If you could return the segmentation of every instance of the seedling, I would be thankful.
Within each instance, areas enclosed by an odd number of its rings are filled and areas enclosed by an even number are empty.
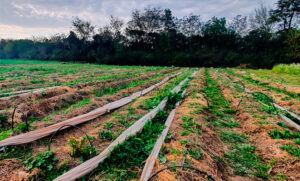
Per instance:
[[[105,130],[101,131],[99,134],[99,138],[103,140],[104,141],[112,140],[113,139],[113,135],[111,131]]]

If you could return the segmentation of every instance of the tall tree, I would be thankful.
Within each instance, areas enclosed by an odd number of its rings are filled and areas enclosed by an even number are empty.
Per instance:
[[[280,23],[280,25],[284,31],[288,31],[292,28],[294,19],[295,19],[299,18],[300,14],[300,1],[298,0],[279,0],[277,3],[277,9],[271,10],[270,13],[271,14],[270,18],[270,22],[274,23],[275,22]]]
[[[234,17],[229,25],[229,29],[230,28],[236,31],[239,35],[244,36],[248,33],[248,29],[247,29],[248,27],[247,16],[238,15]]]
[[[78,17],[74,17],[76,18],[72,21],[73,28],[74,30],[77,34],[82,40],[86,41],[91,39],[94,33],[95,28],[96,27],[92,25],[89,21],[85,21],[78,18]]]
[[[269,21],[270,16],[268,8],[263,4],[261,4],[259,8],[255,9],[255,13],[253,17],[252,15],[249,20],[250,22],[250,26],[251,30],[255,30],[258,29],[266,32],[270,32],[272,29],[272,25]]]
[[[119,39],[121,39],[121,30],[124,24],[124,21],[116,17],[111,16],[110,19],[110,28],[113,34],[114,38]]]
[[[172,14],[172,11],[169,9],[165,9],[164,12],[165,12],[164,17],[164,29],[167,31],[171,30],[176,28],[175,21],[174,23],[174,18]]]
[[[203,25],[202,21],[201,20],[200,15],[195,15],[191,14],[191,15],[183,17],[184,18],[178,19],[177,20],[177,25],[180,32],[187,36],[200,35],[201,33],[201,29]]]

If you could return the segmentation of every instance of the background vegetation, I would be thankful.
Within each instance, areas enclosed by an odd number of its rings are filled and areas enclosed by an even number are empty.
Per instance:
[[[295,63],[300,61],[300,31],[298,28],[300,13],[300,4],[299,0],[279,0],[275,9],[268,10],[264,5],[254,11],[254,15],[249,17],[238,15],[228,22],[225,18],[221,18],[213,17],[209,20],[205,22],[201,21],[200,15],[189,15],[182,18],[174,17],[170,9],[150,8],[146,8],[143,10],[133,10],[131,18],[126,24],[118,18],[114,17],[110,17],[110,24],[106,26],[98,28],[89,22],[76,18],[73,21],[73,27],[69,34],[56,35],[49,38],[41,38],[17,40],[6,40],[2,39],[0,42],[0,59],[27,59],[73,61],[78,61],[105,64],[128,65],[153,65],[196,66],[239,66],[270,68],[274,65],[280,63]]]

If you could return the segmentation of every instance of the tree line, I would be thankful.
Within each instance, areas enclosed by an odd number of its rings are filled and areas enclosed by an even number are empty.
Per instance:
[[[278,0],[276,8],[270,10],[263,5],[256,9],[251,17],[239,15],[228,21],[224,18],[213,17],[207,21],[202,21],[200,15],[190,15],[180,18],[174,17],[170,9],[152,8],[146,8],[142,10],[132,10],[131,18],[127,23],[116,17],[111,17],[108,25],[98,28],[87,21],[82,20],[77,17],[72,21],[72,28],[68,34],[55,35],[49,38],[10,40],[1,39],[0,44],[0,59],[27,59],[73,61],[78,61],[103,64],[128,65],[192,66],[241,66],[265,68],[269,68],[278,63],[300,62],[300,31],[298,26],[300,21],[300,0]]]

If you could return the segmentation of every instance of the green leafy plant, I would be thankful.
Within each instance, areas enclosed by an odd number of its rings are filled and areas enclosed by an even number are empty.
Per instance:
[[[277,126],[278,125],[284,128],[288,128],[288,127],[285,123],[281,122],[277,122]]]
[[[246,176],[244,175],[252,174],[265,179],[269,177],[268,172],[271,167],[268,165],[263,164],[261,159],[255,154],[255,148],[254,146],[246,145],[237,145],[234,147],[234,151],[233,151],[229,153],[225,153],[224,156],[232,161],[233,163],[232,167],[234,168],[236,174]]]
[[[99,138],[103,140],[103,141],[112,140],[113,138],[113,133],[111,131],[107,130],[104,130],[99,133]]]
[[[168,96],[168,100],[166,105],[166,109],[169,109],[170,110],[175,108],[176,103],[182,99],[182,97],[181,93],[170,93]]]
[[[280,147],[282,149],[295,156],[299,158],[300,158],[300,148],[296,147],[295,147],[292,145],[284,145]]]
[[[182,130],[181,136],[185,136],[189,135],[189,131],[188,130],[184,130],[183,132]]]
[[[27,159],[24,163],[27,167],[28,170],[30,170],[34,168],[38,168],[42,170],[43,171],[49,171],[53,170],[58,161],[58,160],[55,156],[55,152],[50,151],[46,151],[42,153],[38,153],[37,156],[32,156]]]
[[[188,152],[191,156],[193,158],[197,160],[202,160],[203,158],[203,152],[202,154],[201,150],[196,151],[191,148],[188,148],[187,152],[188,150]]]
[[[274,130],[270,132],[269,135],[271,138],[276,139],[287,139],[300,138],[300,133],[292,133],[288,130],[284,130],[282,131],[278,130]]]
[[[114,123],[108,122],[107,124],[106,122],[105,128],[109,130],[114,126]]]
[[[165,127],[163,124],[167,117],[168,117],[168,113],[165,111],[159,111],[154,118],[146,123],[142,131],[137,134],[138,135],[128,137],[126,141],[121,144],[117,145],[113,150],[108,158],[104,162],[104,163],[99,165],[98,171],[104,171],[110,176],[112,180],[125,180],[137,178],[138,171],[134,168],[141,165],[143,161],[145,161],[151,152],[154,145],[158,137],[162,131]]]
[[[83,160],[86,160],[96,155],[96,151],[95,148],[90,145],[89,144],[87,137],[83,137],[82,139],[75,139],[75,137],[70,137],[68,143],[71,148],[70,156],[71,155],[73,157],[80,157],[82,161]],[[93,137],[89,137],[90,140],[95,138]]]
[[[229,143],[246,143],[248,140],[248,136],[246,135],[236,133],[232,132],[221,132],[220,137],[222,141]]]
[[[0,132],[2,130],[6,130],[8,125],[8,116],[0,114]]]

